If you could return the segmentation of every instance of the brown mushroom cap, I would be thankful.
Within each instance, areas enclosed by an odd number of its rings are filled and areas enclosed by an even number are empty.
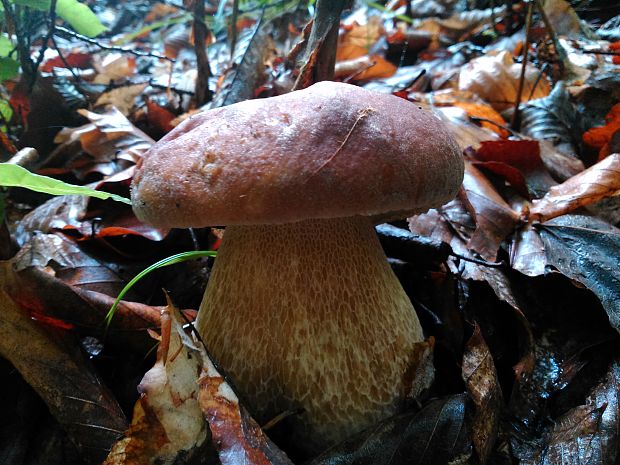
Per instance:
[[[134,211],[141,220],[162,227],[199,227],[217,225],[242,225],[296,222],[305,219],[335,218],[362,215],[376,215],[394,212],[419,212],[444,203],[454,197],[463,177],[463,161],[457,144],[439,119],[404,99],[337,82],[320,82],[306,89],[267,99],[251,100],[205,112],[186,120],[149,150],[135,174],[132,192]]]

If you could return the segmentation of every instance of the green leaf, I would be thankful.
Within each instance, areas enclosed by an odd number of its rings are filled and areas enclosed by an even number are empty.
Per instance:
[[[13,49],[14,47],[7,34],[3,33],[4,34],[0,34],[0,57],[6,58]]]
[[[4,120],[8,121],[12,118],[13,112],[13,110],[8,101],[0,99],[0,114]]]
[[[18,5],[29,7],[33,9],[45,11],[49,11],[51,4],[51,0],[13,0],[11,3]]]
[[[83,186],[73,185],[48,177],[35,174],[18,165],[6,163],[0,163],[0,186],[11,187],[19,187],[28,189],[53,195],[82,195],[94,197],[101,199],[109,199],[127,204],[131,204],[130,200],[124,197],[118,195],[96,190]]]
[[[18,75],[19,73],[19,63],[15,60],[11,58],[0,57],[0,83],[1,83]]]
[[[212,251],[194,251],[190,252],[183,252],[163,259],[148,267],[133,278],[121,291],[105,317],[106,325],[108,327],[120,302],[127,292],[139,281],[145,276],[155,270],[163,267],[173,265],[182,262],[207,256],[210,257],[215,257],[218,252]]]
[[[7,122],[11,120],[13,114],[13,110],[8,101],[0,99],[0,115],[2,116],[2,120]],[[0,132],[7,133],[7,128],[3,123],[0,127]]]
[[[58,0],[56,6],[56,14],[71,25],[74,30],[83,35],[90,37],[95,37],[105,31],[106,27],[101,23],[96,15],[91,11],[87,5],[81,3],[77,0]]]

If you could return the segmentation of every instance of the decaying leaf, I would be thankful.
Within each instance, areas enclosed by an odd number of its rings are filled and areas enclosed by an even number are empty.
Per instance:
[[[617,441],[620,422],[618,392],[618,379],[620,375],[620,367],[616,361],[610,368],[604,381],[591,392],[584,405],[578,406],[565,413],[562,417],[556,420],[546,439],[544,448],[535,456],[535,460],[522,462],[528,465],[554,465],[558,464],[577,465],[586,463],[599,464],[615,463],[618,453]]]
[[[484,464],[487,460],[495,443],[499,427],[499,422],[503,399],[492,356],[477,325],[473,334],[467,343],[463,358],[462,375],[475,406],[472,429],[472,441],[480,462]]]
[[[472,60],[462,68],[459,77],[459,89],[474,92],[493,106],[496,110],[501,111],[515,105],[521,70],[521,65],[514,63],[511,55],[507,52],[501,52],[494,56],[492,55],[485,56]],[[550,89],[545,77],[541,75],[541,71],[527,64],[521,102],[544,97],[549,94]]]
[[[557,268],[562,274],[583,284],[599,298],[609,317],[610,322],[613,327],[620,331],[620,268],[620,230],[598,219],[579,215],[565,215],[540,224],[537,228],[545,246],[545,250],[549,263]]]
[[[125,417],[113,396],[102,384],[90,365],[70,339],[70,335],[46,331],[32,318],[28,310],[18,303],[30,289],[23,286],[13,269],[12,262],[0,262],[0,306],[3,311],[0,320],[0,355],[11,363],[47,404],[52,414],[65,429],[82,454],[94,463],[98,463],[104,458],[112,444],[126,427]]]
[[[486,169],[502,177],[508,182],[525,198],[540,197],[546,193],[550,187],[556,184],[545,168],[540,155],[540,147],[538,142],[534,140],[505,140],[501,141],[483,141],[480,148],[475,152],[476,166]]]
[[[465,177],[463,183],[463,192],[465,196],[464,204],[476,223],[476,228],[467,246],[479,253],[486,260],[495,261],[499,246],[509,233],[513,231],[519,219],[518,215],[508,205],[497,192],[492,185],[482,173],[470,163],[466,161]]]
[[[540,140],[548,140],[565,153],[572,154],[576,153],[576,148],[578,141],[578,130],[574,129],[578,126],[578,114],[563,81],[559,81],[548,96],[531,100],[521,107],[521,131],[528,136]]]
[[[183,330],[184,321],[169,301],[168,307],[162,310],[162,332],[156,364],[144,377],[139,386],[141,396],[135,406],[132,424],[124,438],[115,444],[104,465],[172,464],[181,457],[185,459],[204,448],[210,430],[213,444],[219,455],[221,465],[247,464],[252,465],[293,465],[290,461],[266,436],[240,403],[232,388],[211,362],[203,345],[192,334],[188,334]]]
[[[544,222],[548,220],[571,212],[579,208],[609,197],[620,195],[620,154],[613,154],[579,174],[569,179],[562,184],[552,187],[547,195],[534,203],[530,210],[530,218]]]
[[[469,456],[470,442],[465,419],[466,395],[456,395],[431,401],[422,410],[393,417],[357,435],[330,449],[311,462],[311,465],[433,465],[442,463],[465,464]]]
[[[41,173],[58,172],[60,168],[66,170],[67,159],[73,159],[70,168],[78,177],[82,178],[93,172],[106,176],[116,173],[136,162],[140,157],[154,142],[150,137],[138,129],[117,109],[113,108],[103,114],[99,114],[80,109],[79,113],[88,118],[92,123],[76,128],[63,129],[56,137],[55,142],[61,144],[47,159]],[[75,144],[79,144],[86,154],[76,154]]]
[[[95,104],[97,106],[110,106],[115,108],[125,116],[129,116],[132,109],[134,107],[136,98],[142,93],[147,86],[147,84],[135,84],[133,85],[123,86],[111,90],[101,95],[97,100]]]
[[[172,464],[180,454],[190,454],[197,451],[207,438],[208,429],[199,407],[196,380],[201,364],[200,351],[190,337],[185,334],[180,317],[169,307],[162,312],[162,333],[157,355],[157,361],[153,368],[147,372],[138,387],[140,397],[134,408],[132,423],[124,438],[115,444],[103,465]]]

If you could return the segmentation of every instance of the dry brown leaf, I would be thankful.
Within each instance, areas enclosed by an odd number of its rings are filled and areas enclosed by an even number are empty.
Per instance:
[[[170,303],[162,312],[162,333],[155,365],[146,373],[138,387],[141,395],[134,408],[134,413],[131,426],[123,438],[114,445],[103,465],[172,464],[181,453],[189,455],[203,444],[207,438],[208,429],[198,404],[197,374],[201,368],[201,352],[190,336],[185,333],[182,327],[183,323]]]
[[[576,209],[609,197],[620,195],[620,154],[613,154],[561,184],[551,188],[547,195],[534,203],[530,210],[530,219],[543,222],[568,213]]]
[[[148,148],[155,143],[153,139],[137,128],[117,109],[113,108],[103,114],[94,113],[86,110],[77,110],[81,115],[89,119],[92,123],[76,128],[65,128],[58,133],[54,141],[61,145],[50,155],[42,171],[42,175],[58,166],[67,171],[67,164],[74,172],[80,178],[94,172],[107,176],[127,168],[127,165],[135,163]],[[75,146],[78,142],[86,154],[75,155]],[[67,159],[72,159],[71,163],[67,163]]]
[[[494,55],[488,55],[477,58],[464,65],[460,71],[458,88],[476,93],[498,111],[502,111],[513,106],[517,98],[517,94],[522,65],[514,62],[510,53],[504,51]],[[531,65],[527,65],[525,74],[523,91],[521,97],[521,102],[544,97],[550,93],[550,87],[544,75],[540,77],[541,71]]]
[[[102,58],[98,55],[94,55],[94,66],[98,73],[93,82],[97,84],[108,84],[112,81],[116,81],[125,78],[129,78],[135,75],[136,69],[136,57],[129,55],[115,52],[106,55]]]
[[[365,50],[364,54],[368,53],[369,48],[373,45],[383,36],[385,32],[382,21],[380,16],[370,16],[365,24],[355,23],[345,28],[345,32],[339,37],[338,48],[352,46]]]
[[[217,370],[209,358],[203,345],[183,329],[184,321],[177,310],[170,303],[162,312],[162,333],[156,365],[147,372],[139,386],[141,396],[136,404],[132,424],[124,438],[115,444],[104,465],[172,464],[180,457],[186,458],[204,449],[209,429],[222,465],[234,465],[242,463],[249,465],[292,465],[289,459],[267,438],[258,425],[241,405],[234,391]]]
[[[97,99],[95,106],[110,106],[114,107],[124,115],[129,116],[137,98],[144,90],[148,86],[145,82],[144,84],[137,84],[119,87],[104,93]]]

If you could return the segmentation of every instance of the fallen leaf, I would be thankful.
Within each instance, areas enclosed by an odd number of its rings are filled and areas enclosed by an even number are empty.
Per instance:
[[[502,141],[483,141],[480,148],[474,154],[477,161],[475,165],[488,170],[506,179],[524,198],[539,197],[543,196],[555,182],[548,173],[542,161],[538,142],[534,140],[506,140]]]
[[[0,322],[0,354],[12,364],[45,401],[51,412],[86,458],[94,463],[98,463],[104,458],[112,444],[126,427],[125,417],[113,396],[102,383],[67,334],[46,331],[32,318],[29,312],[16,302],[15,297],[23,295],[25,289],[13,269],[12,262],[0,262],[0,305],[3,310]]]
[[[147,85],[146,83],[142,84],[135,84],[118,87],[102,94],[95,103],[95,106],[108,106],[113,107],[127,117],[129,117],[134,106],[136,98],[142,94]]]
[[[579,208],[610,197],[620,195],[620,154],[613,154],[561,184],[553,187],[549,191],[542,199],[535,201],[530,209],[530,218],[542,222],[571,212]]]
[[[478,326],[476,325],[472,336],[467,342],[463,356],[462,375],[469,394],[473,401],[475,408],[472,425],[472,441],[479,460],[483,464],[487,462],[497,438],[500,416],[503,404],[503,398],[492,356]]]
[[[64,60],[58,56],[45,60],[40,67],[39,70],[43,72],[52,72],[54,68],[66,68],[68,64],[70,68],[86,69],[92,66],[93,55],[91,53],[81,52],[71,52],[63,55]]]
[[[54,141],[61,144],[50,156],[40,171],[41,175],[52,172],[72,170],[78,178],[82,179],[92,173],[108,176],[121,171],[137,161],[141,156],[155,141],[138,129],[117,109],[113,108],[103,114],[99,114],[83,110],[77,112],[89,119],[92,123],[76,128],[67,128],[59,132]],[[76,152],[75,146],[77,142],[85,153]],[[72,159],[70,163],[66,163],[68,159]]]
[[[431,401],[422,410],[393,417],[333,447],[312,461],[309,465],[397,465],[401,464],[414,465],[458,464],[466,463],[471,445],[465,418],[466,395],[456,395]]]
[[[518,214],[505,202],[492,185],[482,173],[470,163],[466,161],[465,168],[465,174],[462,191],[466,197],[465,206],[476,223],[476,228],[468,243],[468,247],[479,253],[485,260],[495,261],[498,249],[502,241],[513,231],[519,220]]]
[[[610,322],[613,327],[620,331],[620,268],[620,257],[618,253],[620,249],[620,230],[598,219],[577,215],[564,215],[536,226],[545,246],[545,253],[550,264],[554,266],[564,275],[579,282],[588,288],[599,298],[609,317]]]
[[[501,137],[506,138],[511,134],[505,129],[506,123],[499,113],[490,106],[482,103],[459,102],[455,102],[454,105],[465,110],[469,116],[474,118],[479,121],[480,125],[496,133]]]
[[[593,390],[588,397],[585,404],[575,407],[554,421],[553,426],[546,439],[544,448],[533,461],[524,461],[523,464],[550,465],[560,464],[575,465],[587,463],[614,463],[618,455],[617,440],[620,423],[618,401],[618,378],[620,374],[620,366],[614,361],[607,374],[606,379]]]
[[[576,154],[579,141],[579,130],[574,129],[580,127],[579,115],[563,81],[558,81],[549,95],[542,98],[533,99],[521,106],[521,132],[536,140],[544,140],[549,141],[561,151],[568,154]]]
[[[198,396],[197,375],[201,368],[201,354],[191,337],[185,334],[181,318],[169,302],[169,307],[162,312],[162,332],[155,365],[144,376],[138,387],[141,396],[134,406],[132,424],[121,440],[115,443],[103,465],[135,465],[152,463],[171,464],[182,454],[191,457],[207,439],[208,428],[198,404]]]
[[[508,52],[501,52],[494,56],[489,55],[474,59],[462,67],[459,76],[458,89],[474,92],[490,104],[494,109],[501,111],[514,106],[517,96],[518,84],[522,66],[515,63]],[[520,102],[525,102],[529,100],[544,97],[549,94],[550,89],[545,77],[540,77],[541,71],[528,64],[526,68],[523,91]]]
[[[387,78],[393,75],[396,71],[397,67],[379,55],[373,55],[371,56],[365,55],[358,58],[340,61],[335,64],[334,78],[347,78],[356,81],[360,81],[383,78]]]
[[[620,134],[620,104],[615,104],[605,118],[606,124],[603,126],[599,126],[591,128],[583,134],[583,141],[588,145],[599,150],[599,161],[610,154],[610,145],[616,134]]]

